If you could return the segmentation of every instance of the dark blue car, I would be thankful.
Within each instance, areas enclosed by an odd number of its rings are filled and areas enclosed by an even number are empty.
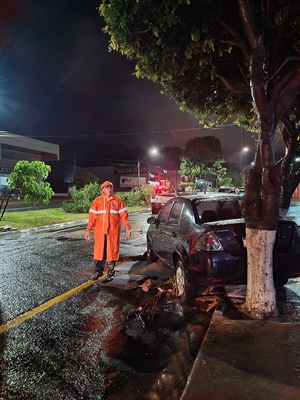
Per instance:
[[[245,223],[241,217],[240,196],[236,195],[216,193],[210,195],[206,194],[175,197],[166,203],[157,216],[149,217],[147,221],[150,225],[147,232],[147,252],[150,260],[155,261],[159,258],[174,269],[176,280],[176,286],[179,298],[184,301],[191,300],[212,286],[239,285],[247,283],[247,256],[245,236]],[[273,254],[273,268],[274,282],[276,286],[281,286],[287,283],[288,279],[300,276],[300,234],[297,225],[292,221],[280,219]]]

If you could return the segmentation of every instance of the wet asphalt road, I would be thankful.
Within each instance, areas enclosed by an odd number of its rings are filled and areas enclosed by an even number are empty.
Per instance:
[[[126,304],[98,284],[89,280],[92,273],[92,253],[93,242],[84,240],[85,225],[80,228],[71,228],[55,231],[50,230],[19,232],[8,232],[0,235],[0,257],[1,261],[0,278],[1,285],[0,298],[0,325],[3,332],[0,336],[1,375],[0,400],[19,399],[43,399],[47,400],[74,399],[102,399],[106,391],[104,382],[110,360],[105,360],[105,354],[101,354],[101,347],[109,331],[120,322],[120,312]],[[133,230],[132,238],[127,239],[122,231],[121,248],[121,256],[141,255],[146,251],[145,232],[147,212],[145,218],[130,216]],[[29,310],[35,310],[36,314],[26,320]],[[78,287],[78,292],[68,296],[69,291]],[[87,285],[83,289],[79,285]]]

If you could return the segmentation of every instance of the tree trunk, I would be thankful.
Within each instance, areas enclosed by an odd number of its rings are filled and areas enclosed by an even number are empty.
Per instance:
[[[250,66],[251,82],[251,91],[258,122],[258,139],[254,163],[254,167],[248,177],[245,196],[242,207],[246,226],[247,252],[248,258],[247,271],[247,290],[244,311],[252,317],[261,319],[277,315],[276,294],[273,279],[273,249],[278,224],[279,214],[280,174],[275,162],[274,145],[274,135],[277,124],[274,105],[269,100],[268,95],[265,91],[263,67],[263,62],[266,52],[262,39],[258,38],[254,45]]]
[[[273,256],[272,251],[274,246],[276,235],[276,230],[271,230],[273,231],[246,228],[248,266],[247,277],[247,286],[246,301],[243,306],[243,311],[253,319],[260,319],[277,316],[278,312],[276,304],[276,293],[274,288],[273,271]]]
[[[259,158],[256,157],[256,163],[248,178],[246,186],[246,194],[242,205],[246,228],[247,254],[247,287],[246,300],[243,308],[245,313],[252,318],[260,319],[272,317],[278,314],[276,303],[276,294],[273,279],[273,252],[279,215],[279,199],[280,177],[278,169],[275,165],[271,166],[261,167]]]
[[[278,224],[279,214],[280,172],[278,168],[275,164],[274,147],[273,140],[275,130],[272,124],[270,126],[270,120],[272,120],[272,112],[268,106],[264,105],[258,119],[260,123],[258,146],[256,150],[255,163],[253,168],[250,172],[246,185],[246,191],[242,207],[246,228],[248,267],[247,273],[248,285],[245,306],[245,312],[247,309],[252,317],[259,318],[272,317],[277,314],[277,309],[275,300],[275,289],[272,276],[273,274],[273,249]],[[260,310],[259,314],[256,310]],[[251,309],[255,310],[253,313]]]

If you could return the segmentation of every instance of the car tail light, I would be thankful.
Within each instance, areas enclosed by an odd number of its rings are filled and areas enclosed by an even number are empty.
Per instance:
[[[214,231],[210,231],[201,235],[199,239],[198,245],[200,250],[209,251],[222,251],[223,249],[222,245],[221,244]]]

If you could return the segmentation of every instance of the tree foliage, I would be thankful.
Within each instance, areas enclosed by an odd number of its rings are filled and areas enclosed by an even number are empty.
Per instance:
[[[99,183],[99,180],[97,176],[93,173],[89,172],[86,172],[79,176],[76,176],[73,183],[75,187],[83,188],[87,185],[91,183]]]
[[[208,168],[203,163],[189,159],[188,157],[182,157],[179,172],[181,176],[187,176],[193,179],[194,182],[196,178],[202,179],[201,178],[208,172]]]
[[[211,172],[216,175],[217,181],[218,186],[227,186],[231,184],[232,183],[232,179],[231,178],[227,176],[227,169],[228,168],[224,167],[225,161],[224,159],[218,159],[220,160],[216,160],[210,169],[210,173]]]
[[[223,122],[229,116],[242,111],[247,115],[251,114],[249,93],[250,89],[245,79],[249,74],[243,58],[234,42],[238,39],[230,37],[224,18],[227,14],[229,21],[228,28],[234,27],[237,37],[238,31],[242,29],[237,2],[232,0],[226,1],[194,1],[184,0],[180,1],[164,0],[160,1],[152,0],[145,2],[114,0],[103,0],[99,9],[106,22],[105,32],[111,34],[110,49],[119,51],[131,60],[136,60],[136,76],[149,79],[161,84],[164,88],[164,92],[178,103],[182,109],[194,113],[205,126]],[[229,90],[224,84],[225,80],[229,82],[232,77],[239,90],[235,91]],[[211,118],[216,115],[216,119]]]
[[[227,176],[231,179],[232,185],[232,186],[237,187],[242,187],[246,184],[245,183],[241,175],[241,173],[239,169],[234,168],[231,168],[227,169]]]
[[[223,158],[223,154],[220,141],[218,138],[211,136],[206,136],[204,137],[195,137],[187,141],[185,148],[183,152],[183,156],[193,162],[198,162],[204,164],[207,168],[213,165],[216,160]]]
[[[187,141],[185,148],[183,152],[183,156],[180,158],[181,162],[180,167],[180,174],[183,176],[188,176],[194,179],[197,178],[201,179],[205,178],[210,168],[215,169],[215,163],[223,158],[220,140],[212,136],[207,136],[203,137],[196,137]]]
[[[15,166],[12,173],[8,177],[8,182],[11,189],[20,189],[24,196],[24,199],[27,204],[48,204],[51,198],[54,194],[49,182],[45,182],[51,170],[50,166],[41,161],[34,161],[30,162],[25,160],[20,160]]]

